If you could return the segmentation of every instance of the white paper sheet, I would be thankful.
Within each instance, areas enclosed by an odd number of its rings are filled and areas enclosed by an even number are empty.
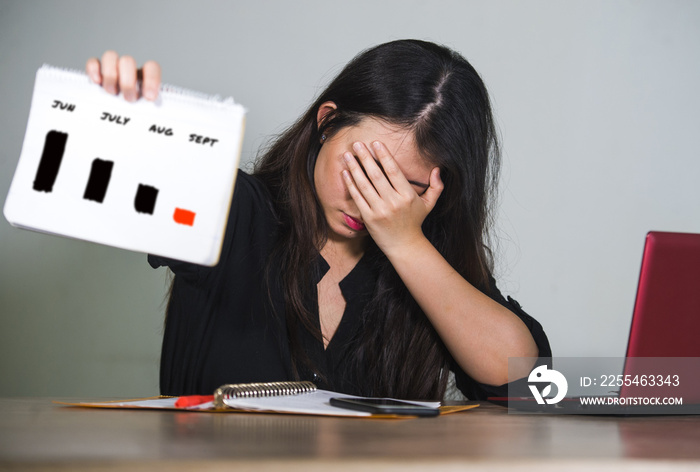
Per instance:
[[[45,66],[38,70],[23,148],[3,211],[8,221],[16,226],[206,265],[215,265],[218,261],[240,156],[245,110],[231,99],[223,100],[165,86],[156,103],[141,99],[133,104],[109,94],[81,73]]]
[[[227,404],[234,409],[286,413],[334,416],[362,417],[373,416],[369,413],[341,408],[330,405],[330,398],[337,397],[362,398],[319,389],[311,393],[293,395],[240,399],[228,399]],[[112,402],[84,402],[76,405],[94,407],[123,408],[168,409],[174,409],[178,397]],[[214,408],[213,401],[181,409],[188,410],[209,410]],[[434,408],[440,407],[440,402],[410,401],[413,403]]]

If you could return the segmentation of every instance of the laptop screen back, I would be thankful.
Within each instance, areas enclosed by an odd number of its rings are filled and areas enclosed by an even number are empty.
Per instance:
[[[656,394],[673,393],[675,397],[682,393],[686,401],[700,401],[700,382],[693,366],[698,362],[685,359],[659,359],[653,360],[648,358],[700,358],[700,234],[657,232],[651,232],[647,234],[627,351],[624,375],[637,376],[662,375],[665,380],[667,375],[679,375],[682,380],[680,387],[666,384],[664,388],[651,389]],[[633,384],[621,387],[620,396],[648,395],[650,385]]]

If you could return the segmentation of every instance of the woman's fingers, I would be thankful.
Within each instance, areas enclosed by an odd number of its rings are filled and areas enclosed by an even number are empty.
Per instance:
[[[96,84],[101,85],[102,83],[101,67],[99,59],[94,57],[89,59],[86,63],[86,72],[91,80]]]
[[[431,171],[430,178],[430,186],[421,197],[426,204],[426,206],[429,212],[435,207],[436,203],[444,188],[444,185],[441,179],[440,174],[440,170],[436,167]]]
[[[391,184],[388,180],[382,167],[378,164],[373,155],[364,143],[357,142],[353,144],[353,150],[357,156],[356,165],[356,169],[351,169],[353,175],[358,183],[360,190],[366,187],[369,193],[366,197],[372,197],[374,193],[385,198],[394,190]],[[367,185],[360,184],[362,180],[367,180]]]
[[[107,92],[116,95],[118,92],[118,84],[119,76],[118,65],[119,59],[118,55],[115,51],[109,50],[104,53],[101,60],[101,64],[102,86]]]
[[[148,100],[154,100],[157,98],[161,83],[161,67],[156,61],[148,61],[143,65],[142,70],[143,79],[142,80],[142,92],[144,97]]]
[[[132,56],[119,56],[115,51],[109,50],[102,55],[101,59],[91,58],[86,62],[86,72],[92,81],[100,85],[108,92],[115,95],[121,92],[125,100],[133,102],[137,100],[141,94],[148,100],[156,100],[161,86],[161,67],[156,61],[147,61],[140,72],[137,68],[136,62]]]
[[[381,198],[371,179],[368,172],[364,167],[359,160],[359,157],[355,157],[351,152],[344,152],[343,158],[354,183],[354,185],[357,189],[361,198],[367,202],[371,206],[378,202]]]
[[[375,155],[381,166],[383,173],[393,189],[400,193],[404,193],[407,195],[412,195],[415,191],[399,167],[396,161],[391,153],[384,144],[378,141],[374,141],[371,145]]]
[[[362,193],[358,188],[349,170],[343,170],[341,174],[344,180],[349,193],[356,204],[361,214],[365,214],[366,212],[370,211],[370,207]]]
[[[139,94],[137,76],[137,69],[135,60],[130,56],[121,56],[118,62],[119,66],[118,77],[119,88],[123,95],[124,99],[130,102],[136,101]]]

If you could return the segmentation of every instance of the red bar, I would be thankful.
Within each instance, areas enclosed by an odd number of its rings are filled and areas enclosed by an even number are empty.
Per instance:
[[[193,226],[196,213],[191,211],[179,208],[175,208],[175,211],[173,217],[174,221],[177,223],[190,226]]]

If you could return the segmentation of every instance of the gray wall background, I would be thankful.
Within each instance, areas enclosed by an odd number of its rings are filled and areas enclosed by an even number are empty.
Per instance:
[[[243,158],[248,164],[265,141],[299,116],[318,91],[356,52],[380,42],[407,37],[431,40],[449,45],[465,55],[482,75],[490,90],[503,141],[504,157],[498,225],[498,276],[501,289],[514,297],[546,327],[556,356],[624,356],[645,233],[651,229],[700,233],[700,93],[700,3],[691,1],[445,1],[213,1],[0,1],[0,197],[3,203],[19,156],[30,103],[34,73],[42,63],[82,69],[86,59],[109,48],[134,55],[139,63],[154,58],[162,63],[165,82],[235,98],[249,108]],[[166,274],[149,268],[143,255],[15,229],[2,218],[0,222],[0,395],[131,396],[157,394]]]

